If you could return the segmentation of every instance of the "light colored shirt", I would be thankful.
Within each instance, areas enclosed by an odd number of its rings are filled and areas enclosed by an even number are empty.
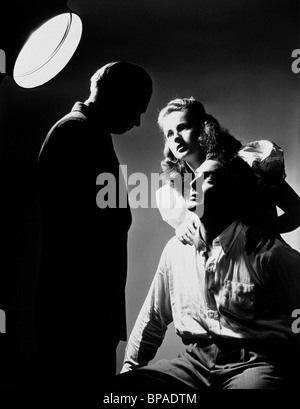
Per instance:
[[[176,332],[186,344],[200,338],[220,337],[254,339],[289,339],[296,336],[292,331],[292,311],[300,307],[300,254],[285,243],[278,240],[269,252],[263,249],[256,255],[247,255],[244,249],[246,241],[246,227],[241,223],[236,221],[214,240],[211,256],[207,258],[206,245],[200,238],[197,246],[185,246],[175,236],[170,240],[163,251],[158,267],[148,294],[136,321],[126,348],[122,373],[139,366],[146,365],[155,355],[164,338],[168,326],[173,320]]]

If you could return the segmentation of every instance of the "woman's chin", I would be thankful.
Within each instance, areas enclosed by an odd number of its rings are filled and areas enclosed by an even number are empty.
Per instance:
[[[185,159],[187,152],[176,152],[176,154],[174,156],[177,158],[175,159],[181,160],[185,160]]]

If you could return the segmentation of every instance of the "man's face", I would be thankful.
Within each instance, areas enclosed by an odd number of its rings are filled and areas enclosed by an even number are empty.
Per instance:
[[[214,160],[207,160],[203,162],[203,163],[198,169],[199,173],[203,174],[203,183],[202,187],[204,194],[212,189],[216,189],[218,185],[223,178],[221,177],[223,176],[221,171],[222,167],[220,163],[218,161]]]
[[[196,177],[191,181],[190,186],[190,193],[188,201],[188,206],[187,204],[188,209],[196,213],[199,218],[201,219],[204,209],[204,202],[203,189],[204,177],[203,173],[197,173]]]
[[[216,212],[224,210],[225,206],[225,203],[231,200],[228,197],[227,182],[226,174],[222,166],[218,161],[212,160],[207,160],[197,169],[198,177],[194,181],[194,187],[197,191],[198,202],[199,204],[199,198],[202,198],[203,206],[202,204],[203,210],[202,211],[204,216],[211,214],[216,214]]]
[[[116,109],[114,113],[114,119],[111,124],[110,128],[110,132],[114,134],[122,134],[130,130],[135,127],[139,127],[141,123],[141,118],[142,114],[146,112],[147,108],[148,108],[149,100],[146,102],[133,102],[135,103],[130,102],[126,103],[121,107]]]

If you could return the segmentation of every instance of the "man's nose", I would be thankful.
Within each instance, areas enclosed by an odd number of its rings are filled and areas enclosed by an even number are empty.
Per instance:
[[[193,190],[197,192],[197,193],[202,192],[202,187],[204,180],[204,174],[202,173],[196,173],[195,178],[190,182],[190,186],[191,190]]]

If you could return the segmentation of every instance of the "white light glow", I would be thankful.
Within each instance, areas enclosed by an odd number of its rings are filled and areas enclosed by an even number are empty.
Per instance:
[[[73,13],[63,13],[49,20],[36,30],[32,34],[22,49],[16,61],[13,72],[13,76],[16,83],[23,88],[32,88],[44,84],[54,77],[64,68],[71,58],[75,51],[80,41],[82,33],[82,23],[80,17]]]

